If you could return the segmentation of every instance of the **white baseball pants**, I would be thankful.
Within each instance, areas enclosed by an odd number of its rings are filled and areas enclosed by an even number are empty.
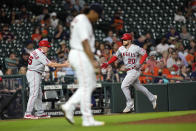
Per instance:
[[[128,108],[131,108],[133,106],[134,102],[131,98],[131,94],[129,88],[130,85],[134,85],[132,86],[137,90],[141,92],[152,102],[154,98],[154,96],[150,91],[149,93],[148,89],[143,86],[140,82],[138,78],[140,75],[140,71],[138,71],[134,69],[127,71],[127,74],[123,81],[121,85],[121,88],[126,98],[126,102],[127,100],[126,104]]]
[[[76,105],[80,104],[81,114],[82,112],[82,117],[83,121],[90,121],[94,120],[91,109],[91,97],[92,93],[95,88],[96,84],[96,77],[95,73],[94,68],[86,54],[82,51],[72,49],[69,54],[69,58],[68,58],[70,63],[75,70],[77,77],[79,87],[77,90],[68,101],[66,104],[73,110],[75,109]]]
[[[34,71],[30,71],[28,70],[26,74],[27,80],[28,81],[30,90],[28,103],[27,106],[26,113],[25,113],[26,115],[31,114],[34,108],[37,110],[37,114],[39,115],[40,113],[40,116],[43,112],[42,103],[42,96],[41,81],[42,75],[39,73]]]

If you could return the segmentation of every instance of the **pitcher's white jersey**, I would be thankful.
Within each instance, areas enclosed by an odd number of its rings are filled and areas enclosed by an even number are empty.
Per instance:
[[[91,50],[93,53],[95,50],[95,46],[94,48],[95,43],[95,39],[92,26],[90,21],[89,20],[86,15],[82,14],[81,14],[77,16],[76,16],[71,23],[70,30],[71,30],[70,43],[71,49],[74,49],[83,51],[82,41],[87,40],[88,40],[89,44],[90,44]]]
[[[44,51],[40,48],[39,48],[35,50],[30,54],[28,61],[28,70],[37,71],[35,72],[43,73],[45,68],[45,64],[46,66],[49,62],[50,64],[50,61],[43,52]]]
[[[127,69],[132,68],[133,68],[137,65],[135,64],[139,64],[140,57],[139,56],[139,55],[143,55],[147,52],[144,49],[139,47],[139,46],[132,44],[131,45],[127,50],[124,46],[121,46],[116,53],[116,55],[118,58],[122,58],[125,65]]]

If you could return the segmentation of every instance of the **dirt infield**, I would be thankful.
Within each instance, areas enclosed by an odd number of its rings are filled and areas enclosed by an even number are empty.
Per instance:
[[[168,124],[172,123],[170,124],[181,123],[196,123],[196,114],[188,114],[186,115],[177,116],[169,117],[162,118],[150,119],[144,120],[131,122],[121,123],[124,124],[164,124],[164,123]]]

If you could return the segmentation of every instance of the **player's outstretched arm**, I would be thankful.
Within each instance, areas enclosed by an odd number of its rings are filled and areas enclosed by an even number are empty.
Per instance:
[[[141,65],[142,65],[146,59],[148,55],[147,54],[146,52],[142,57],[141,55],[140,64]]]
[[[112,56],[112,57],[107,63],[103,63],[101,66],[101,68],[107,68],[108,65],[116,61],[118,58],[117,56]]]
[[[65,62],[61,64],[59,63],[51,62],[48,64],[47,65],[47,66],[52,67],[68,67],[70,65],[68,61],[65,61]]]

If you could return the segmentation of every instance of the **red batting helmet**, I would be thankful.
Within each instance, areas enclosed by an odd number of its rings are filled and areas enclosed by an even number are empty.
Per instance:
[[[43,40],[39,42],[39,46],[47,47],[51,47],[50,42],[47,41],[47,40]]]
[[[123,34],[124,35],[120,38],[123,40],[132,40],[132,35],[128,33],[127,33]]]

